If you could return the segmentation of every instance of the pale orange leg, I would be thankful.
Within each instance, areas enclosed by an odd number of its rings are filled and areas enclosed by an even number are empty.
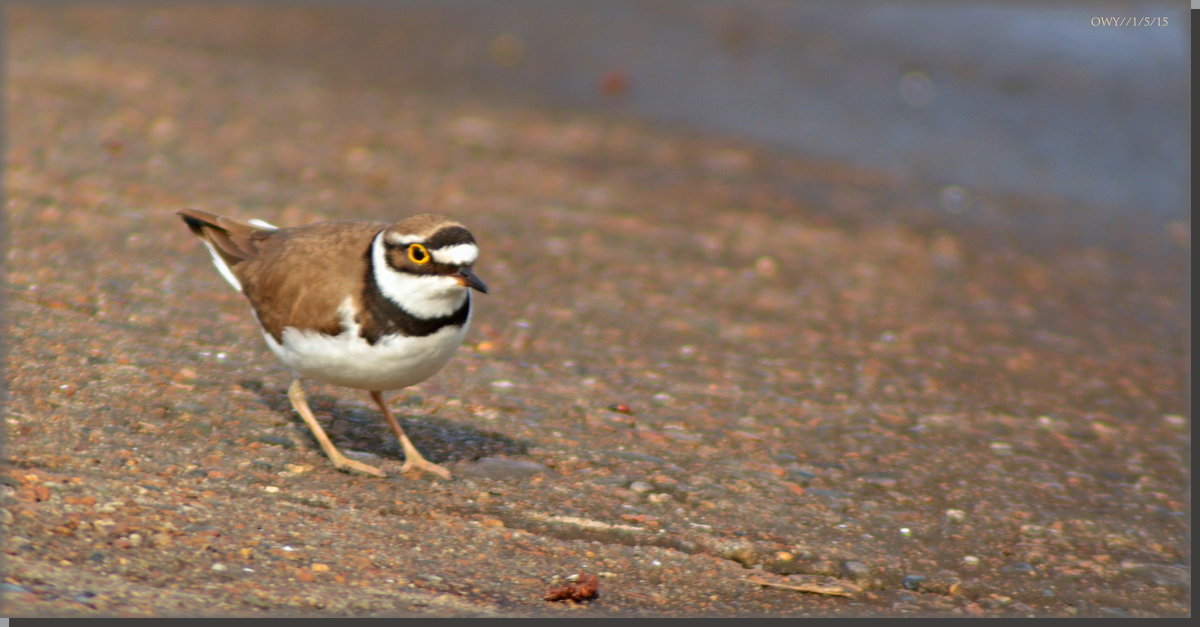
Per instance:
[[[336,448],[314,417],[307,403],[300,379],[296,378],[292,382],[287,393],[293,406],[307,425],[326,455],[337,469],[345,471],[355,471],[378,477],[387,477],[386,473],[379,469],[346,457]]]
[[[405,456],[405,460],[400,472],[407,472],[411,470],[427,471],[437,475],[447,480],[451,478],[451,474],[446,468],[426,460],[411,442],[385,402],[381,392],[371,390],[370,395],[384,414],[389,424],[402,446]]]

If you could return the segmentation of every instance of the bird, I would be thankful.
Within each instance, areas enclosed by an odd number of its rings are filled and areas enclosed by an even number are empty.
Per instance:
[[[445,365],[462,342],[472,319],[471,290],[488,293],[487,285],[472,271],[480,251],[473,236],[462,224],[442,215],[417,214],[392,223],[356,220],[318,222],[284,229],[258,219],[245,221],[190,208],[178,211],[187,227],[205,244],[220,275],[247,298],[269,349],[294,373],[287,392],[290,401],[336,469],[386,478],[382,469],[349,458],[336,448],[313,415],[303,389],[305,378],[369,392],[401,445],[406,458],[399,472],[429,472],[449,481],[451,471],[424,458],[405,434],[382,395],[427,380]]]

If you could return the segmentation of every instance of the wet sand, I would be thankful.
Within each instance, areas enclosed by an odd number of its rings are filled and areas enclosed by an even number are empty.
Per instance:
[[[394,85],[365,84],[277,53],[329,22],[320,10],[163,10],[134,8],[8,9],[5,316],[6,332],[3,611],[4,616],[628,616],[960,616],[1181,616],[1190,615],[1190,427],[1187,402],[1189,225],[1179,224],[1130,252],[1075,245],[1024,247],[1018,230],[957,222],[925,207],[924,182],[618,117],[419,89],[420,67]],[[493,291],[480,299],[467,344],[437,377],[396,395],[393,405],[421,451],[456,474],[453,481],[395,475],[403,456],[365,393],[310,385],[313,408],[339,446],[393,473],[385,480],[334,471],[287,403],[288,373],[265,348],[242,298],[224,283],[173,211],[186,206],[287,225],[326,219],[387,219],[421,210],[451,214],[472,228],[484,250],[476,270]],[[545,595],[579,572],[597,576],[599,596],[589,602],[546,602]],[[1057,202],[1049,197],[996,199],[1029,216]],[[289,25],[271,40],[252,35],[267,22]]]

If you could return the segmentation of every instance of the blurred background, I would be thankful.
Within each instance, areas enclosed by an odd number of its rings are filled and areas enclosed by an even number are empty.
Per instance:
[[[756,141],[789,152],[871,168],[920,188],[909,201],[939,219],[1017,231],[1016,241],[1053,245],[1058,238],[1079,238],[1073,243],[1147,247],[1180,245],[1187,236],[1187,6],[1176,2],[1032,2],[1005,0],[895,2],[652,0],[570,3],[529,0],[501,3],[452,0],[440,2],[376,2],[306,13],[283,12],[268,25],[249,13],[217,34],[147,13],[144,30],[185,43],[255,42],[262,53],[303,65],[329,69],[342,78],[382,89],[433,90],[533,104],[614,111],[650,121]],[[1140,26],[1112,26],[1109,18],[1139,18]]]

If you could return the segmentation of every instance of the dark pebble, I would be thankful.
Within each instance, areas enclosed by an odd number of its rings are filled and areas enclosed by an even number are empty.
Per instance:
[[[1037,572],[1036,568],[1029,564],[1024,562],[1017,562],[1008,564],[1000,568],[1000,572],[1005,573],[1012,573],[1035,574]]]
[[[860,582],[867,581],[871,575],[871,569],[865,564],[858,561],[842,561],[840,567],[841,577],[854,582]]]
[[[280,446],[287,449],[292,449],[295,447],[295,443],[288,438],[279,436],[269,435],[260,435],[257,439],[261,442]]]
[[[103,552],[99,551],[95,551],[89,555],[87,559],[92,562],[99,563],[104,562],[107,556]]]
[[[1130,574],[1152,585],[1161,587],[1185,589],[1189,587],[1191,581],[1189,568],[1183,565],[1161,564],[1136,564],[1129,566],[1123,566],[1122,571]]]
[[[1034,615],[1036,611],[1030,606],[1020,602],[1015,602],[1008,607],[1009,610],[1016,613],[1027,616]]]
[[[789,479],[793,481],[801,483],[802,485],[806,485],[810,481],[818,477],[817,475],[800,469],[789,469],[786,471]]]
[[[176,412],[195,415],[202,415],[207,414],[210,410],[208,407],[202,404],[190,401],[186,401],[178,404],[174,408]]]
[[[918,590],[922,582],[926,581],[926,577],[918,575],[906,575],[902,581],[902,587],[908,590]]]
[[[248,379],[239,382],[239,385],[245,389],[256,392],[258,392],[262,390],[264,386],[262,380]]]
[[[538,475],[551,473],[549,468],[541,464],[526,460],[513,460],[500,458],[484,457],[469,465],[461,471],[464,476],[496,480],[509,480],[524,479]]]

